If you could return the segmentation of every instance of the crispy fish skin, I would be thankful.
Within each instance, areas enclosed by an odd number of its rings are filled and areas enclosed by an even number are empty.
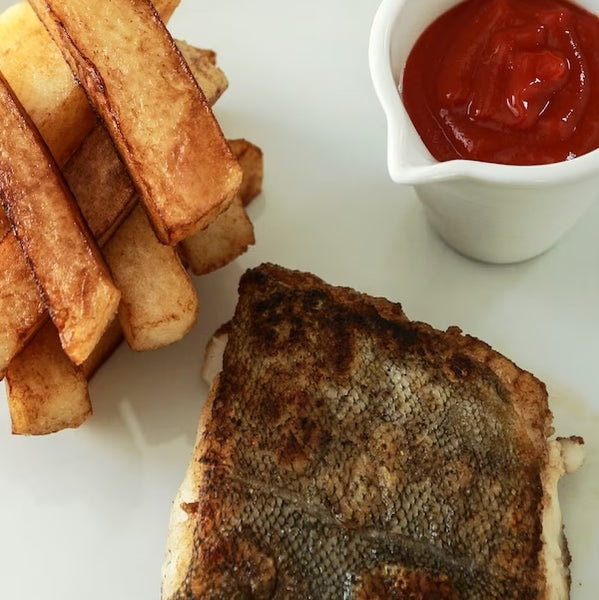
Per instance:
[[[163,574],[163,599],[286,598],[339,599],[433,598],[437,600],[543,600],[568,597],[550,588],[541,540],[544,499],[543,478],[549,466],[548,437],[552,432],[545,385],[485,344],[451,327],[446,333],[407,319],[399,305],[328,285],[313,276],[266,265],[248,271],[241,279],[238,306],[229,327],[222,368],[202,413],[197,446],[171,522],[171,537]],[[567,550],[562,557],[567,572]]]
[[[164,243],[173,245],[209,223],[230,204],[241,182],[242,173],[204,96],[184,59],[149,0],[114,0],[110,2],[89,2],[85,0],[29,0],[32,7],[55,41],[98,112],[104,121],[139,192],[159,239]]]

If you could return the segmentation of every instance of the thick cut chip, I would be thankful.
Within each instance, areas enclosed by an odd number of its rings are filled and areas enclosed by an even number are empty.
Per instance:
[[[51,321],[47,321],[30,342],[10,363],[6,376],[6,386],[13,433],[28,435],[44,435],[68,428],[79,427],[92,413],[87,381],[82,369],[71,362],[62,349],[57,331]]]
[[[81,210],[83,216],[99,245],[103,246],[133,207],[137,199],[136,190],[122,162],[114,149],[111,138],[102,125],[97,125],[87,136],[73,157],[64,167],[63,174]]]
[[[106,130],[99,123],[88,135],[79,148],[64,167],[63,173],[94,236],[102,246],[135,204],[135,190],[124,166],[117,154]],[[1,210],[0,212],[0,378],[2,377],[10,360],[23,346],[41,325],[46,314],[43,302],[29,268]],[[182,49],[201,87],[207,90],[207,99],[212,105],[227,86],[227,80],[223,72],[214,64],[215,56],[212,51],[199,49],[182,43]],[[7,28],[11,32],[18,23],[4,16],[0,21],[0,33]],[[57,127],[61,121],[53,120]],[[0,37],[0,49],[4,41]],[[57,139],[61,138],[58,130]]]
[[[0,79],[0,201],[43,294],[51,317],[59,331],[62,345],[69,357],[78,364],[87,358],[112,318],[118,306],[119,294],[73,199],[36,128],[24,112],[4,79]]]
[[[205,229],[197,232],[180,243],[180,250],[183,260],[194,275],[206,274],[224,266],[245,252],[249,246],[255,243],[254,229],[244,207],[261,192],[263,176],[263,153],[259,147],[244,139],[229,140],[229,146],[242,168],[243,176],[237,197],[226,211],[219,215],[215,221]]]
[[[61,53],[27,2],[21,2],[10,7],[0,14],[0,70],[35,123],[59,165],[63,165],[79,145],[83,137],[96,122],[96,117],[83,91],[76,81]],[[180,0],[155,0],[154,5],[164,21],[168,20],[178,5]]]
[[[193,274],[200,275],[209,273],[224,266],[245,252],[249,246],[255,243],[255,239],[253,226],[247,215],[239,195],[225,212],[221,213],[207,228],[197,232],[180,243],[180,251],[185,263]]]
[[[119,316],[126,340],[132,349],[138,351],[149,350],[170,344],[182,338],[196,322],[198,307],[197,293],[174,248],[160,243],[152,229],[142,208],[138,205],[128,217],[104,248],[104,255],[122,295],[119,311]]]
[[[29,5],[25,2],[10,7],[0,15],[0,69],[39,130],[59,165],[63,164],[77,147],[82,137],[96,122],[96,117],[85,96],[59,51]]]
[[[229,140],[229,145],[233,153],[236,157],[242,169],[243,175],[242,182],[238,194],[244,206],[248,205],[262,190],[263,174],[263,153],[261,148],[245,139],[241,138]]]
[[[108,359],[121,343],[123,339],[123,331],[117,314],[112,322],[108,327],[100,340],[86,361],[82,363],[81,367],[86,379],[90,380],[97,371]]]
[[[83,216],[101,247],[111,236],[133,207],[137,199],[136,190],[127,170],[116,151],[111,138],[106,130],[100,123],[88,134],[63,170],[63,174],[81,209]],[[183,42],[177,42],[187,60],[201,88],[207,90],[206,97],[210,105],[214,104],[228,85],[227,77],[215,64],[215,53],[209,50],[198,49]]]
[[[216,54],[213,50],[197,48],[181,40],[177,40],[176,44],[192,72],[197,82],[211,107],[224,92],[228,86],[228,81],[226,76],[222,70],[216,66]]]
[[[46,310],[30,269],[21,251],[17,241],[12,233],[6,233],[4,237],[0,242],[0,378],[4,376],[10,360],[23,346],[43,322]]]
[[[114,318],[90,356],[81,366],[75,366],[66,355],[61,347],[57,330],[51,322],[47,321],[18,355],[11,361],[6,378],[7,396],[13,433],[24,435],[45,435],[65,429],[78,427],[93,414],[87,382],[100,366],[112,353],[122,339],[122,332],[118,318]]]
[[[0,13],[0,69],[39,130],[58,164],[64,164],[96,121],[96,117],[85,95],[55,44],[27,2],[21,2]],[[42,324],[45,313],[41,297],[12,232],[7,234],[7,222],[0,218],[0,377],[3,376],[10,359]],[[186,55],[192,65],[202,65],[201,73],[195,76],[214,94],[217,89],[218,96],[226,86],[226,79],[218,67],[209,68],[211,52],[185,47]],[[179,0],[155,0],[154,5],[163,19],[168,20],[179,3]],[[95,185],[92,179],[88,185]]]
[[[241,171],[203,94],[181,54],[149,0],[114,0],[110,2],[89,2],[85,0],[29,0],[32,6],[55,41],[104,121],[134,181],[160,240],[172,245],[208,224],[230,204],[241,182]]]
[[[242,181],[237,197],[225,212],[221,213],[213,223],[206,228],[197,232],[180,243],[180,250],[183,260],[194,275],[206,274],[224,266],[245,252],[249,246],[255,243],[254,229],[244,207],[261,192],[263,176],[263,153],[259,147],[244,139],[229,140],[229,145],[243,171]]]

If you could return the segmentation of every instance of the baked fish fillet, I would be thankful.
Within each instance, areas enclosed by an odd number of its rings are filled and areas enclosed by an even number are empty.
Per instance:
[[[552,430],[545,385],[482,342],[451,328],[446,333],[407,319],[399,305],[342,288],[331,287],[314,276],[264,264],[241,277],[237,309],[228,329],[221,370],[214,382],[201,419],[196,448],[172,511],[162,593],[163,600],[220,599],[323,599],[534,600],[569,597],[569,556],[562,530],[557,493],[557,479],[582,459],[581,438],[548,441]]]

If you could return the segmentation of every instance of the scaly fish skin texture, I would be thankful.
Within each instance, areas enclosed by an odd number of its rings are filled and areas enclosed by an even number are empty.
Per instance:
[[[541,524],[539,509],[542,494],[541,471],[545,458],[538,440],[544,438],[546,407],[538,408],[539,438],[527,434],[511,394],[520,383],[542,394],[545,389],[529,374],[518,370],[507,385],[486,362],[501,360],[486,345],[406,320],[398,305],[385,304],[377,310],[358,294],[342,305],[326,286],[287,286],[284,277],[272,276],[267,271],[253,271],[242,279],[241,290],[252,288],[253,293],[241,294],[224,357],[225,366],[204,437],[203,474],[198,505],[192,567],[176,598],[180,600],[219,599],[314,599],[529,600],[545,598],[539,562]],[[507,361],[501,368],[511,372],[515,367]]]

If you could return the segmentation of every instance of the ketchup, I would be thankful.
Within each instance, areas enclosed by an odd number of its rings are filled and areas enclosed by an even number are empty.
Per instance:
[[[404,105],[423,141],[433,156],[440,161],[460,158],[507,164],[523,165],[552,163],[570,159],[599,147],[599,18],[574,4],[561,0],[465,0],[442,15],[427,28],[416,43],[407,59],[401,90]]]

